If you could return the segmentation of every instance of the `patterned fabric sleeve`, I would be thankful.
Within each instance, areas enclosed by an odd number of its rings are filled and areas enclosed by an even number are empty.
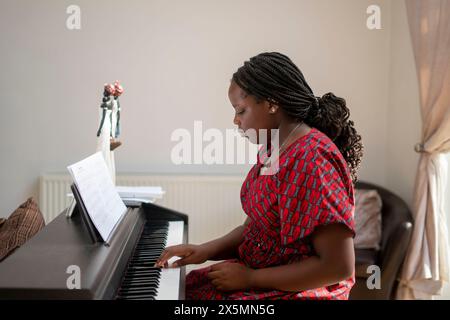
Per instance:
[[[305,155],[291,159],[285,167],[281,168],[278,174],[278,198],[281,234],[281,244],[286,246],[303,239],[312,233],[318,226],[336,223],[341,223],[347,226],[354,236],[354,222],[353,218],[354,208],[353,188],[349,179],[342,179],[339,173],[342,169],[338,171],[335,167],[338,162],[326,160],[323,156],[314,156],[312,151]],[[344,181],[349,182],[350,186],[346,185]]]

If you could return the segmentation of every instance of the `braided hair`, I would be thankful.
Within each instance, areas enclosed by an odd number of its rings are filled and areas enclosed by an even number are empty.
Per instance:
[[[298,121],[302,121],[326,134],[336,145],[345,159],[349,167],[353,183],[357,182],[357,171],[360,165],[363,152],[363,145],[361,141],[361,137],[354,128],[354,122],[349,120],[350,112],[344,99],[336,96],[332,93],[328,93],[319,98],[315,96],[298,67],[286,56],[277,52],[266,52],[253,57],[237,70],[233,75],[232,80],[246,93],[255,97],[258,104],[264,101],[279,105],[287,115]]]

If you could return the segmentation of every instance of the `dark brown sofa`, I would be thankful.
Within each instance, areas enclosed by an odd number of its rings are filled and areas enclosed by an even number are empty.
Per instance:
[[[378,191],[382,200],[382,234],[380,250],[360,249],[355,249],[356,259],[356,267],[355,272],[356,278],[356,282],[350,294],[350,300],[381,299],[394,299],[397,286],[397,280],[412,234],[413,219],[410,210],[404,201],[395,194],[384,188],[371,183],[361,181],[356,184],[356,189],[374,189]],[[380,267],[381,271],[381,289],[367,289],[367,278],[373,274],[367,272],[367,267],[371,265],[376,265]]]

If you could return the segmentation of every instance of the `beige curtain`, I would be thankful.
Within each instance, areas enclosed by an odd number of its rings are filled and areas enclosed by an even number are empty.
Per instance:
[[[445,191],[448,178],[448,165],[443,154],[450,151],[450,0],[405,0],[419,84],[422,122],[422,141],[416,146],[416,150],[420,155],[415,184],[413,208],[414,224],[412,239],[400,277],[400,285],[397,292],[397,299],[431,299],[433,295],[440,295],[443,286],[449,279],[448,242],[448,233],[444,208],[444,197],[449,198],[449,194]]]

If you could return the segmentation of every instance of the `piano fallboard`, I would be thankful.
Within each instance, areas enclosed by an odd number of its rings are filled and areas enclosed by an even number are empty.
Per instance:
[[[114,232],[108,247],[103,243],[92,243],[88,232],[79,214],[75,211],[69,219],[63,212],[37,234],[0,264],[0,299],[115,299],[124,273],[131,255],[145,225],[153,220],[184,221],[183,244],[188,242],[188,220],[187,215],[153,204],[144,204],[140,207],[130,208]],[[68,289],[68,283],[73,285],[73,270],[71,266],[79,267],[80,283],[80,288]],[[185,268],[183,267],[180,274],[179,299],[184,299],[184,284]]]

